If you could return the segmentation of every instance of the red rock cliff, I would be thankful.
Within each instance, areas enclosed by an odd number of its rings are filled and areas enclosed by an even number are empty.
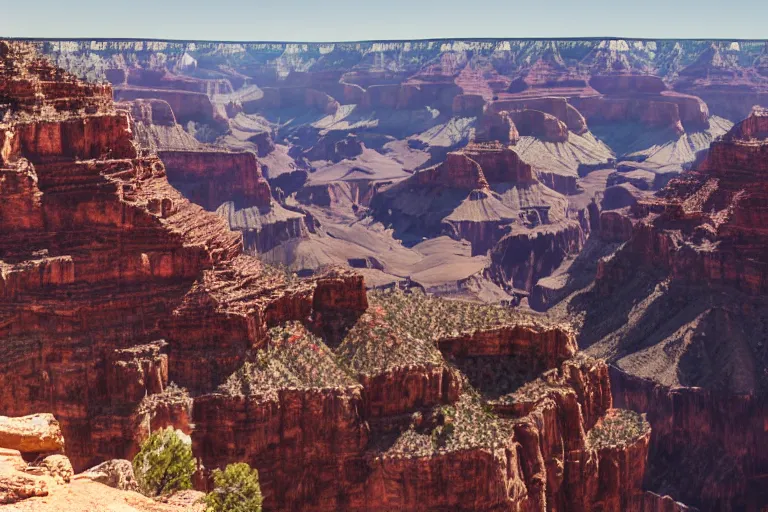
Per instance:
[[[262,174],[258,161],[253,153],[236,153],[221,151],[160,151],[158,154],[165,165],[167,176],[172,185],[181,191],[188,199],[210,211],[214,211],[225,202],[233,201],[238,209],[254,206],[264,209],[269,208],[271,200],[271,191],[268,183]]]
[[[650,447],[650,469],[646,481],[651,490],[672,490],[675,497],[706,510],[740,510],[766,501],[758,482],[766,476],[766,463],[759,447],[765,443],[765,370],[768,366],[762,320],[765,315],[764,295],[768,289],[767,239],[763,227],[768,219],[766,212],[766,112],[758,110],[710,147],[689,172],[672,182],[652,199],[642,199],[621,212],[603,212],[600,219],[601,235],[612,241],[627,241],[614,255],[599,262],[596,286],[573,301],[590,300],[581,334],[583,342],[612,359],[618,368],[613,380],[618,404],[647,414],[653,428]],[[621,354],[608,347],[613,336],[621,336]],[[622,323],[596,321],[595,314],[608,319],[623,318]],[[638,353],[656,353],[652,359],[638,358]],[[681,341],[680,350],[670,350]]]
[[[228,229],[225,220],[187,201],[168,183],[163,163],[156,156],[139,156],[133,142],[129,115],[112,108],[109,87],[84,85],[38,60],[24,44],[1,43],[0,75],[11,108],[0,124],[0,166],[3,179],[2,192],[18,210],[12,212],[4,207],[0,240],[2,267],[3,338],[0,403],[4,412],[15,415],[44,410],[57,414],[68,441],[67,449],[77,469],[108,458],[130,456],[145,432],[141,419],[151,409],[155,426],[170,422],[183,429],[188,421],[183,401],[165,400],[170,380],[194,390],[210,390],[236,367],[247,349],[265,339],[268,324],[311,314],[315,303],[327,309],[335,306],[312,300],[316,284],[310,281],[290,287],[282,274],[266,272],[257,260],[241,257],[242,238]],[[344,305],[355,304],[354,287],[364,290],[361,280],[350,287]],[[62,81],[62,88],[44,84],[52,77]],[[259,184],[258,169],[252,156],[250,169]],[[201,354],[212,364],[199,365]]]

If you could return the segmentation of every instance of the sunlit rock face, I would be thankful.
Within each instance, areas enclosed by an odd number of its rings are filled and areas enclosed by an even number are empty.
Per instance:
[[[759,447],[766,440],[764,427],[767,359],[763,347],[766,338],[762,327],[766,314],[765,294],[768,289],[767,239],[764,232],[768,133],[768,112],[758,107],[750,116],[713,143],[689,171],[656,194],[621,202],[618,194],[612,194],[610,209],[600,214],[600,238],[604,244],[620,244],[618,250],[597,262],[594,287],[568,299],[571,314],[583,315],[581,342],[592,353],[612,360],[614,397],[618,405],[646,413],[653,427],[647,484],[651,490],[677,489],[676,497],[709,511],[750,506],[766,498],[755,482],[760,479],[766,462]],[[712,453],[720,454],[718,468],[710,464]]]
[[[113,458],[130,458],[149,431],[171,425],[192,437],[202,487],[211,470],[242,459],[260,470],[267,508],[279,510],[689,510],[674,499],[708,510],[756,510],[763,502],[765,324],[764,191],[766,113],[751,107],[766,100],[765,42],[586,40],[435,41],[307,45],[91,41],[34,43],[52,60],[93,83],[79,80],[37,57],[30,46],[14,43],[0,45],[0,318],[0,415],[56,414],[76,471]],[[529,306],[561,316],[556,323],[523,313]],[[434,298],[433,294],[506,305],[502,307]]]

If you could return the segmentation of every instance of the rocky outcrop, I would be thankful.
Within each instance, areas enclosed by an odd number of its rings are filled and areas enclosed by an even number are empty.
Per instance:
[[[766,501],[756,482],[764,477],[766,464],[758,447],[765,443],[765,359],[762,320],[765,314],[766,269],[764,225],[765,163],[764,112],[759,110],[712,145],[689,173],[673,181],[653,198],[633,201],[620,210],[601,213],[601,235],[613,242],[625,242],[618,251],[599,262],[595,287],[572,300],[585,313],[581,342],[591,346],[590,350],[610,358],[617,367],[613,379],[615,400],[622,406],[647,414],[653,428],[647,484],[652,491],[672,492],[675,497],[706,510],[736,510]],[[620,340],[621,349],[609,348],[613,340]],[[610,319],[606,325],[594,315]],[[648,360],[638,354],[656,354]]]
[[[135,478],[133,468],[131,461],[120,459],[115,459],[104,462],[93,467],[82,473],[83,477],[95,481],[116,489],[122,490],[139,491],[139,486]]]
[[[254,154],[248,152],[238,153],[219,151],[199,151],[160,151],[158,155],[164,163],[169,181],[189,199],[210,211],[214,211],[223,203],[233,201],[238,208],[242,208],[254,206],[263,209],[269,208],[271,201],[271,191],[268,183],[262,175],[259,164]]]
[[[192,121],[216,126],[222,124],[222,120],[216,113],[209,97],[205,93],[177,90],[128,87],[119,86],[115,88],[115,99],[119,101],[130,101],[144,99],[156,99],[161,100],[169,104],[177,120],[181,123],[185,124]]]
[[[155,99],[140,99],[127,102],[122,102],[115,105],[118,109],[130,112],[135,139],[139,142],[140,146],[154,152],[161,150],[197,150],[201,145],[192,135],[187,132],[176,122],[176,118],[169,104],[163,100]]]
[[[12,450],[16,450],[24,454],[34,454],[60,452],[64,450],[64,440],[59,423],[51,414],[37,414],[18,418],[0,417],[0,447]]]
[[[58,421],[50,414],[43,413],[21,417],[0,417],[0,505],[13,503],[34,497],[47,496],[49,487],[58,483],[69,483],[73,473],[69,459],[60,453],[64,450],[64,440]],[[34,461],[29,465],[24,459]]]
[[[502,111],[497,113],[487,112],[480,118],[478,127],[476,128],[475,139],[476,142],[490,142],[497,141],[506,145],[514,145],[517,141],[519,137],[518,131],[509,113],[510,112]]]
[[[579,109],[590,123],[601,123],[625,121],[638,122],[649,126],[672,127],[680,133],[684,131],[701,131],[709,128],[709,111],[706,104],[699,98],[669,91],[660,77],[645,75],[614,74],[593,76],[589,84],[604,95],[575,98],[571,102]]]
[[[470,190],[488,188],[488,184],[480,165],[468,156],[462,153],[454,152],[447,155],[445,162],[434,167],[418,172],[412,179],[414,183],[423,186],[436,186],[451,187]]]
[[[124,81],[129,85],[138,87],[155,88],[197,92],[209,95],[232,93],[232,85],[227,79],[205,79],[171,73],[162,67],[153,68],[131,67],[126,71]],[[115,86],[122,84],[123,80],[112,82]],[[116,73],[114,77],[119,79],[120,75]]]
[[[553,115],[541,111],[533,110],[523,110],[521,111],[510,112],[510,116],[517,127],[521,136],[530,136],[535,137],[547,142],[564,142],[568,140],[568,129],[566,124]]]
[[[754,108],[750,116],[734,126],[732,130],[725,135],[724,139],[728,141],[749,141],[755,139],[760,140],[764,140],[768,139],[768,109],[764,108]]]
[[[523,161],[514,150],[497,143],[487,143],[483,144],[473,143],[462,149],[461,153],[479,165],[486,180],[491,184],[506,183],[524,184],[533,183],[535,179],[530,165]]]
[[[185,495],[177,494],[162,498],[162,503],[138,494],[138,486],[133,477],[133,470],[130,462],[126,460],[109,461],[84,473],[75,475],[68,457],[59,453],[37,458],[25,454],[24,459],[19,451],[7,448],[0,444],[0,506],[11,505],[13,510],[55,511],[60,510],[85,511],[103,508],[124,510],[134,512],[176,512],[202,509],[200,504],[196,505],[202,495],[193,491],[181,491]],[[14,424],[29,433],[30,438],[38,431],[41,416],[50,416],[50,421],[56,422],[51,415],[41,414],[24,418],[10,418]],[[46,432],[41,432],[37,444],[44,444],[48,438]]]
[[[15,450],[0,448],[0,505],[4,505],[16,503],[34,497],[43,497],[48,495],[49,484],[45,479],[38,476],[26,473],[27,464],[21,456],[19,452]]]
[[[496,113],[507,111],[511,113],[527,111],[543,112],[563,123],[566,129],[580,135],[588,131],[586,121],[579,111],[564,98],[560,97],[545,97],[539,98],[505,99],[492,102],[488,107],[489,112]],[[538,133],[545,131],[542,128],[532,130]],[[537,121],[535,125],[541,125],[543,121]]]

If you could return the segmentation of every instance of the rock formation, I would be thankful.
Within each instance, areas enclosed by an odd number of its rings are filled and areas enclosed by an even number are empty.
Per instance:
[[[380,192],[372,202],[373,216],[383,222],[391,223],[400,236],[416,239],[442,233],[454,238],[469,240],[474,255],[491,253],[491,274],[497,283],[502,283],[509,289],[530,291],[536,280],[549,274],[570,254],[575,254],[580,249],[584,236],[579,222],[569,218],[565,198],[537,181],[530,165],[523,161],[515,150],[497,143],[471,143],[459,152],[449,153],[443,164],[420,171],[410,178]]]
[[[196,401],[194,447],[208,467],[236,458],[260,468],[266,500],[287,509],[299,504],[306,510],[408,510],[471,506],[475,510],[528,508],[543,511],[552,500],[574,510],[590,510],[604,502],[606,510],[630,510],[631,503],[644,501],[640,489],[649,429],[643,419],[631,412],[609,412],[611,404],[607,366],[593,359],[573,356],[576,349],[572,333],[557,326],[507,324],[512,318],[506,310],[395,292],[372,294],[368,309],[340,339],[333,333],[323,340],[298,323],[271,330],[271,347],[229,378],[218,393]],[[309,430],[294,422],[314,421],[326,428]],[[249,426],[236,438],[229,426],[233,423]],[[279,484],[287,477],[304,483],[300,486]],[[483,412],[480,404],[488,399],[494,413]],[[534,375],[550,367],[538,380]]]
[[[241,361],[247,349],[263,340],[269,324],[327,307],[313,299],[316,293],[328,294],[317,281],[291,285],[282,274],[265,270],[258,261],[237,255],[243,250],[241,237],[228,229],[225,220],[190,203],[169,185],[163,163],[155,155],[140,156],[132,137],[130,115],[112,107],[109,87],[84,84],[49,66],[22,44],[2,43],[2,99],[10,105],[0,126],[3,195],[1,251],[4,351],[0,399],[5,414],[18,415],[47,410],[60,420],[74,467],[78,470],[107,458],[131,456],[149,425],[187,427],[190,401],[184,393],[176,394],[170,381],[192,390],[210,390]],[[362,280],[342,276],[337,279],[348,284],[364,306]],[[197,364],[202,353],[207,353],[210,367]],[[255,159],[250,158],[251,171],[259,184]],[[41,299],[49,306],[39,308]]]
[[[66,510],[76,512],[86,512],[99,509],[119,509],[128,512],[161,512],[202,511],[201,493],[194,491],[181,491],[169,497],[164,497],[162,502],[145,497],[137,493],[131,463],[124,460],[108,461],[87,472],[75,475],[69,459],[61,453],[35,457],[24,449],[32,447],[36,455],[40,447],[52,448],[51,439],[56,438],[55,451],[60,452],[65,442],[56,421],[50,413],[19,418],[3,418],[0,422],[0,430],[6,433],[11,431],[22,433],[26,444],[18,450],[11,447],[19,441],[6,437],[0,438],[0,509],[5,505],[13,505],[8,509],[16,511],[49,511]]]
[[[528,99],[507,99],[495,101],[489,105],[489,111],[498,113],[503,111],[514,112],[536,111],[545,113],[563,123],[566,129],[580,135],[584,134],[587,130],[586,121],[579,111],[564,98],[560,97],[540,97]],[[531,131],[545,131],[550,118],[545,116],[544,121],[535,122],[536,117],[533,118]],[[527,117],[532,117],[530,113]]]
[[[488,142],[497,141],[507,145],[516,143],[519,137],[519,133],[509,113],[505,111],[495,113],[487,112],[481,118],[475,134],[475,141],[480,142]]]
[[[766,247],[768,243],[760,226],[764,225],[768,137],[768,111],[757,109],[702,155],[693,170],[676,179],[654,197],[637,199],[600,215],[600,237],[607,242],[624,242],[619,250],[599,262],[594,287],[569,298],[570,309],[584,312],[581,342],[593,354],[611,359],[616,368],[612,380],[617,404],[647,414],[652,427],[649,468],[646,480],[652,490],[672,491],[677,498],[706,510],[733,510],[765,503],[766,496],[757,483],[764,475],[765,461],[760,447],[765,441],[765,337],[761,327],[766,315],[764,295],[768,289]]]
[[[679,77],[674,85],[674,89],[684,93],[697,95],[707,102],[713,113],[737,121],[747,116],[754,105],[766,105],[768,101],[768,82],[765,76],[760,72],[762,52],[758,55],[753,68],[739,63],[739,52],[733,50],[740,49],[720,42],[710,42],[703,49],[689,65],[679,71]]]
[[[603,95],[578,98],[573,100],[574,104],[590,123],[602,122],[633,121],[650,126],[672,127],[681,133],[685,130],[692,131],[702,130],[709,127],[709,112],[707,106],[700,98],[667,91],[665,85],[659,77],[652,76],[619,74],[617,75],[598,75],[591,78],[590,85]]]
[[[214,211],[225,202],[232,201],[237,208],[256,207],[263,209],[269,209],[271,201],[271,192],[269,184],[262,175],[258,161],[253,153],[236,153],[203,149],[194,151],[163,150],[157,153],[165,165],[167,177],[171,184],[180,191],[186,198],[210,211]]]
[[[58,414],[75,469],[116,456],[130,456],[147,431],[169,425],[191,432],[195,452],[208,470],[242,459],[260,470],[267,504],[276,509],[336,510],[411,509],[466,506],[470,498],[476,510],[523,506],[542,511],[548,498],[586,510],[601,502],[616,510],[642,495],[637,477],[606,474],[616,465],[645,460],[645,422],[636,419],[639,430],[620,434],[621,447],[605,451],[588,439],[590,429],[614,431],[611,414],[599,423],[611,405],[607,367],[599,361],[575,357],[574,336],[564,327],[539,325],[500,307],[448,302],[416,294],[390,293],[365,297],[362,278],[337,270],[312,280],[296,282],[241,253],[243,243],[220,218],[188,202],[169,185],[164,166],[155,155],[139,156],[132,140],[130,116],[105,101],[90,113],[80,108],[50,110],[63,99],[51,93],[35,96],[37,103],[9,92],[10,108],[2,124],[3,192],[17,198],[31,222],[3,210],[3,294],[5,305],[2,408],[12,414],[49,409]],[[0,440],[31,453],[62,449],[58,424],[49,415],[0,422]],[[3,43],[3,72],[31,89],[42,88],[52,69],[17,43]],[[3,500],[17,500],[47,493],[43,483],[28,482]],[[64,459],[47,457],[41,464],[62,481],[72,478]],[[519,368],[516,379],[499,372],[490,380],[477,381],[486,363],[488,369]],[[3,465],[2,476],[19,470],[20,458]],[[96,132],[72,130],[92,123],[112,129]],[[483,412],[482,403],[489,398],[496,415]],[[431,477],[425,480],[408,477],[417,469]],[[477,478],[456,480],[457,470]],[[102,499],[118,499],[114,493],[102,492]],[[88,473],[109,473],[102,465]],[[480,166],[467,158],[480,178]]]

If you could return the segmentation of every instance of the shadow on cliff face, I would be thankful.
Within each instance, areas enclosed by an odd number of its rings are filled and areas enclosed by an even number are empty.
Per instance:
[[[766,309],[734,291],[666,281],[661,274],[639,272],[635,277],[615,288],[614,293],[590,304],[579,342],[582,348],[593,347],[592,351],[617,363],[621,368],[634,374],[647,377],[667,386],[689,386],[736,393],[756,393],[768,389],[768,376],[758,374],[756,367],[766,367],[768,349],[759,340],[763,339],[766,320],[761,312]],[[593,298],[598,291],[594,288],[575,299],[573,304]]]
[[[637,269],[636,273],[624,282],[611,283],[611,289],[605,289],[596,284],[577,295],[571,300],[568,309],[570,314],[577,315],[583,312],[584,318],[578,341],[581,349],[586,349],[603,339],[615,337],[616,333],[626,327],[629,321],[630,315],[640,302],[651,295],[659,284],[665,279],[662,275],[641,269]]]
[[[405,182],[393,187],[382,194],[374,196],[371,206],[372,215],[376,220],[393,229],[393,237],[402,241],[404,245],[408,247],[418,244],[426,238],[434,238],[440,236],[443,231],[442,220],[453,212],[467,197],[469,191],[449,188],[434,190],[424,187],[414,187]]]
[[[346,337],[349,332],[355,325],[365,311],[338,311],[332,313],[326,312],[314,319],[308,328],[322,338],[324,343],[331,349],[337,348]]]
[[[600,260],[613,254],[620,245],[616,243],[607,243],[599,239],[597,235],[593,234],[586,241],[582,249],[570,263],[566,262],[561,268],[563,272],[557,271],[552,274],[552,278],[557,281],[554,287],[542,287],[544,281],[540,280],[534,288],[529,300],[529,305],[534,310],[544,312],[556,306],[570,295],[579,292],[586,292],[587,288],[594,282]],[[563,279],[565,280],[564,284],[559,286]]]
[[[531,366],[530,361],[525,361],[513,356],[489,355],[491,356],[467,356],[448,359],[466,376],[470,384],[482,394],[487,400],[496,400],[502,397],[513,393],[526,383],[535,379],[539,372],[535,371]]]
[[[661,386],[650,380],[633,376],[612,365],[610,370],[611,390],[615,406],[646,413],[652,428],[649,456],[643,487],[654,492],[673,495],[690,506],[696,506],[705,511],[754,511],[763,510],[766,494],[763,481],[768,465],[764,450],[760,448],[766,444],[765,419],[768,404],[764,397],[698,388]]]
[[[757,326],[753,325],[753,319],[728,310],[728,305],[719,305],[707,309],[697,317],[687,334],[685,341],[687,348],[680,358],[678,376],[681,385],[703,387],[740,393],[755,393],[760,384],[756,369],[757,362],[766,359],[758,354],[762,344],[758,342],[756,347],[749,346],[751,341],[763,339],[763,335],[756,332],[763,325]]]

